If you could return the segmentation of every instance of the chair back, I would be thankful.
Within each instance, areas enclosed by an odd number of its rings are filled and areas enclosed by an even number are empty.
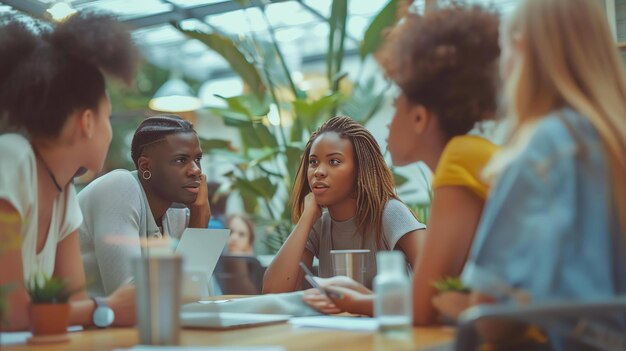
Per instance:
[[[475,350],[480,342],[480,338],[475,329],[474,325],[477,321],[485,319],[493,319],[531,324],[549,332],[553,342],[560,345],[559,349],[574,349],[626,350],[626,296],[621,296],[614,298],[591,302],[572,301],[539,303],[526,305],[481,305],[470,308],[460,316],[455,345],[455,351],[464,351]]]

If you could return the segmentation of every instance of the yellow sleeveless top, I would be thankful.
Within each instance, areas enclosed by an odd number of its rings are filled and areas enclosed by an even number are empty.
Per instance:
[[[463,135],[452,138],[445,147],[433,177],[432,185],[434,189],[444,186],[461,186],[466,187],[482,199],[486,199],[489,188],[488,184],[481,178],[481,172],[495,152],[499,151],[499,147],[486,139],[479,136],[471,135]]]

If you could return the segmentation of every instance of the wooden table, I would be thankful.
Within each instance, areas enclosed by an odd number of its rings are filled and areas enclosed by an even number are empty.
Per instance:
[[[444,327],[414,328],[412,334],[403,339],[390,338],[378,333],[302,328],[296,328],[287,323],[269,326],[223,331],[215,331],[183,329],[181,333],[182,345],[197,346],[282,346],[289,350],[310,350],[321,351],[332,350],[361,351],[374,350],[378,351],[391,350],[420,350],[451,341],[454,336],[454,329]],[[36,351],[109,350],[135,346],[138,342],[138,331],[133,328],[112,328],[103,330],[89,330],[70,333],[70,342],[56,344],[36,345],[23,344],[17,345],[2,345],[2,350],[7,351],[30,350]]]

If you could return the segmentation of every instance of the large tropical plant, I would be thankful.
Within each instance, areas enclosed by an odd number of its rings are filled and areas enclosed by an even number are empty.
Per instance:
[[[274,29],[267,18],[264,3],[257,4],[269,29],[269,42],[261,40],[253,35],[233,38],[211,27],[211,31],[187,30],[173,22],[175,27],[187,36],[198,40],[223,57],[245,83],[248,91],[243,95],[232,97],[222,97],[226,106],[209,108],[210,113],[221,117],[227,126],[237,127],[241,135],[242,147],[235,150],[229,141],[220,139],[203,140],[203,149],[233,164],[233,171],[226,175],[231,178],[231,188],[241,195],[246,212],[255,214],[268,231],[266,243],[271,251],[277,251],[292,229],[289,195],[306,140],[315,129],[331,116],[339,113],[348,115],[364,124],[371,118],[381,105],[386,89],[375,90],[373,77],[350,82],[341,66],[344,62],[348,0],[333,0],[329,17],[325,19],[330,29],[326,59],[326,77],[328,85],[326,93],[321,96],[311,96],[297,87],[274,35]],[[400,0],[389,0],[385,7],[374,18],[367,29],[360,44],[359,52],[361,63],[377,49],[381,42],[383,30],[396,22]],[[243,9],[251,6],[247,0],[238,0]],[[406,179],[398,175],[396,179],[397,185],[404,183]],[[292,116],[290,126],[286,125],[286,115]],[[302,1],[298,1],[303,7],[308,8]]]

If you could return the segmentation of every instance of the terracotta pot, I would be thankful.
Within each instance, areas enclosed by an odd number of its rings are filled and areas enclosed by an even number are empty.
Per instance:
[[[34,336],[42,336],[66,334],[69,322],[69,317],[70,305],[67,303],[58,303],[54,304],[31,304],[29,309],[30,321],[30,330]]]

